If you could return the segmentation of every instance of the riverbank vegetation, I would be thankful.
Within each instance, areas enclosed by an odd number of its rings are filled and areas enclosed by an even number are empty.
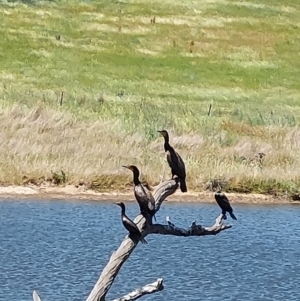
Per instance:
[[[17,2],[0,2],[0,116],[1,135],[0,154],[0,181],[2,185],[50,182],[57,185],[68,183],[85,184],[96,190],[125,190],[132,178],[120,166],[135,163],[151,186],[170,176],[163,149],[163,139],[156,130],[167,129],[171,136],[171,143],[186,162],[188,190],[201,191],[220,180],[227,191],[298,195],[300,180],[300,130],[298,126],[300,118],[300,71],[299,48],[300,8],[297,0],[251,1],[178,1],[94,1],[71,1],[36,2],[28,4]]]

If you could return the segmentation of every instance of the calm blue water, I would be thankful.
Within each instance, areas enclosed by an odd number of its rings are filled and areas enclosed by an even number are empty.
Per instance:
[[[300,300],[300,207],[294,206],[265,207],[261,206],[235,206],[234,207],[238,221],[233,221],[234,227],[215,236],[184,238],[172,236],[147,236],[148,245],[139,245],[120,272],[106,300],[118,297],[137,287],[154,281],[160,277],[164,278],[165,290],[152,295],[144,296],[142,300],[155,301],[171,300],[208,301],[231,300],[248,301]],[[0,201],[0,301],[23,301],[32,300],[32,291],[37,289],[42,301],[84,301],[97,279],[103,267],[126,233],[121,223],[119,207],[110,203],[47,201]],[[164,222],[166,214],[170,216],[173,222],[180,226],[189,225],[192,220],[196,219],[204,225],[211,225],[219,212],[217,205],[183,204],[165,203],[157,216],[158,222]],[[128,203],[128,213],[131,217],[139,211],[136,203]]]

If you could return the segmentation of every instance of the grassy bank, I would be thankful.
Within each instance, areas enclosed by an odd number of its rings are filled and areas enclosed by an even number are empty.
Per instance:
[[[81,181],[98,190],[124,189],[132,179],[130,173],[120,167],[124,164],[135,164],[141,169],[143,177],[153,186],[170,175],[163,150],[163,142],[156,130],[169,129],[171,141],[186,162],[189,190],[201,191],[213,180],[220,179],[227,191],[290,194],[298,193],[300,181],[300,130],[298,126],[300,118],[300,69],[299,50],[300,7],[297,0],[209,1],[145,1],[141,0],[121,1],[96,1],[82,2],[74,0],[27,4],[1,2],[0,7],[0,138],[0,183],[7,184],[38,183],[51,178],[57,184],[65,182],[75,184]],[[266,154],[262,165],[255,157],[260,151]],[[207,114],[211,104],[211,115]]]

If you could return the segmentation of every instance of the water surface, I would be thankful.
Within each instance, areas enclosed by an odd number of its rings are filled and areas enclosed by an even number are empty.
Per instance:
[[[154,281],[158,278],[164,278],[165,290],[142,298],[149,301],[179,300],[200,301],[238,300],[269,301],[277,300],[300,301],[300,227],[299,222],[300,208],[296,206],[234,206],[234,207],[238,221],[227,220],[235,226],[215,236],[185,238],[181,237],[152,235],[147,237],[148,245],[139,245],[123,267],[109,293],[107,300],[121,296],[138,287]],[[0,201],[0,301],[23,301],[32,300],[32,290],[37,290],[43,301],[83,301],[88,295],[110,255],[118,246],[126,232],[121,223],[119,207],[107,202],[47,201],[7,201]],[[166,215],[170,216],[173,222],[179,226],[188,226],[194,219],[206,226],[211,225],[219,212],[217,205],[170,203],[165,203],[157,216],[158,222],[164,222]],[[132,217],[138,212],[138,206],[134,203],[127,203],[128,215]]]

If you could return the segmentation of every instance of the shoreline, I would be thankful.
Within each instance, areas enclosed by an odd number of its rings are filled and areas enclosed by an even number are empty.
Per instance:
[[[113,192],[97,192],[90,189],[87,189],[83,186],[68,185],[64,186],[35,186],[31,185],[25,186],[0,186],[0,199],[11,199],[15,198],[20,199],[45,199],[68,200],[66,199],[74,200],[105,201],[134,201],[134,195],[130,190],[127,192],[121,192],[117,191]],[[226,194],[232,204],[245,204],[270,205],[293,204],[300,205],[300,201],[294,201],[287,197],[276,197],[272,195],[257,194],[227,193]],[[169,202],[206,203],[207,204],[215,202],[213,192],[189,192],[184,194],[179,191],[166,199]]]

